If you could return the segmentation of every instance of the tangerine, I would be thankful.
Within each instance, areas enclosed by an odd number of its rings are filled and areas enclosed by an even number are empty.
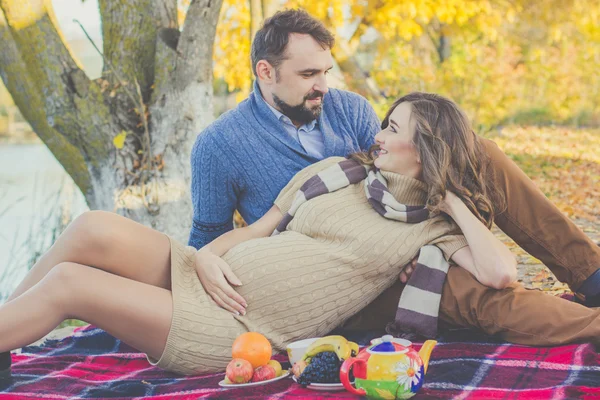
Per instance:
[[[240,358],[249,361],[254,369],[267,364],[271,358],[272,354],[272,348],[270,343],[265,336],[257,332],[247,332],[238,336],[235,340],[232,346],[232,358]]]

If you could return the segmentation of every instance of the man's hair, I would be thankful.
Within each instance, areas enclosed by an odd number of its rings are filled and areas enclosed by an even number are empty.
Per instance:
[[[290,34],[294,33],[303,34],[308,34],[324,48],[332,48],[335,41],[333,34],[328,31],[321,21],[317,20],[305,11],[301,9],[291,9],[276,12],[273,16],[265,20],[263,25],[260,30],[256,33],[252,46],[251,52],[252,68],[254,75],[257,76],[256,67],[259,60],[267,60],[276,70],[285,58],[285,53],[288,44]]]

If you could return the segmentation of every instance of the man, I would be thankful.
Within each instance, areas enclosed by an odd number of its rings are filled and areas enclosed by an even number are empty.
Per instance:
[[[237,208],[247,224],[256,221],[271,207],[274,199],[296,172],[317,161],[330,156],[344,156],[350,152],[368,149],[373,143],[373,136],[379,129],[379,121],[373,109],[364,98],[356,94],[327,87],[326,75],[334,64],[330,50],[334,43],[334,38],[321,23],[303,11],[285,11],[264,22],[264,26],[256,35],[252,49],[252,63],[256,81],[253,91],[247,99],[215,121],[200,134],[192,152],[192,196],[194,207],[194,218],[189,244],[198,248],[231,229],[233,212]]]
[[[232,217],[236,208],[249,225],[260,218],[272,205],[279,192],[298,171],[312,163],[330,156],[344,156],[351,152],[368,149],[379,129],[379,122],[372,108],[364,98],[350,92],[327,88],[326,76],[333,64],[331,49],[334,43],[333,37],[320,22],[301,10],[290,10],[277,13],[266,21],[254,40],[252,47],[252,65],[256,80],[253,91],[247,99],[215,121],[199,135],[192,153],[192,195],[194,207],[194,218],[189,240],[189,245],[199,248],[232,228]],[[486,140],[485,145],[492,162],[492,178],[506,195],[507,209],[495,219],[496,224],[522,247],[547,265],[561,281],[568,283],[586,305],[600,305],[600,250],[567,218],[553,206],[518,167],[492,142]],[[379,327],[392,320],[403,285],[400,281],[346,325],[364,328]],[[400,278],[404,283],[408,277],[404,273]],[[228,285],[225,279],[220,279],[222,285]]]

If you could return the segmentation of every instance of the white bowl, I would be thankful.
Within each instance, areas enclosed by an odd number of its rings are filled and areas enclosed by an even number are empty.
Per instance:
[[[310,338],[297,341],[291,343],[286,346],[288,357],[291,365],[293,366],[295,362],[299,361],[302,357],[310,345],[319,338]]]

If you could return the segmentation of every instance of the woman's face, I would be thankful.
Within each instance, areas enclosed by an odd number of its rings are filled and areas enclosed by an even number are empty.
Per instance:
[[[393,172],[419,179],[422,171],[419,157],[415,146],[413,142],[416,122],[411,118],[412,110],[412,105],[406,101],[398,105],[390,115],[388,126],[375,136],[375,142],[381,147],[375,162],[375,166],[382,170]]]

